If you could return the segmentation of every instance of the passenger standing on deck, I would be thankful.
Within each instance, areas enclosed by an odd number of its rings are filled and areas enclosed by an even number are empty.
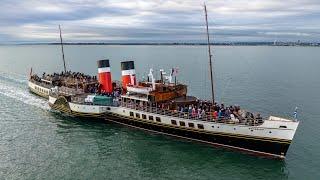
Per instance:
[[[196,116],[196,110],[194,106],[192,109],[192,118],[195,118]]]
[[[204,109],[202,109],[201,113],[201,117],[204,118],[205,118],[206,113]]]
[[[218,114],[217,111],[213,111],[213,118],[216,119],[217,119]]]
[[[221,119],[222,118],[222,114],[221,110],[219,110],[218,115],[218,119]]]
[[[230,118],[230,114],[231,114],[229,107],[227,107],[225,111],[225,118],[228,119]]]
[[[189,107],[188,112],[190,116],[192,113],[192,108],[190,104]]]

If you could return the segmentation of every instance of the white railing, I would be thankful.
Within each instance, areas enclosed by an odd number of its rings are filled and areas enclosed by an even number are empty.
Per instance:
[[[247,125],[256,126],[262,124],[263,122],[262,120],[243,118],[238,122],[234,121],[229,118],[214,118],[213,113],[211,112],[205,112],[205,114],[194,114],[187,112],[182,112],[160,108],[148,106],[142,105],[144,106],[135,103],[119,102],[122,107],[130,108],[131,109],[143,111],[167,116],[180,118],[193,120],[206,121],[219,123],[236,124]]]

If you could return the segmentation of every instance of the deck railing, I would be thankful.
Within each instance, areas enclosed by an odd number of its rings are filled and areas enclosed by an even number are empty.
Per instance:
[[[213,113],[214,112],[207,112],[198,114],[194,114],[187,112],[183,112],[154,107],[150,106],[140,105],[140,104],[124,102],[119,102],[122,107],[130,108],[131,109],[143,111],[151,113],[163,115],[167,116],[180,118],[194,120],[204,121],[220,123],[235,124],[237,124],[255,126],[259,125],[263,123],[263,120],[252,119],[246,118],[239,118],[238,121],[233,120],[229,118],[219,117],[221,118],[214,118]]]
[[[49,89],[53,87],[52,85],[44,82],[37,81],[33,79],[29,79],[29,81],[39,86],[41,86]]]

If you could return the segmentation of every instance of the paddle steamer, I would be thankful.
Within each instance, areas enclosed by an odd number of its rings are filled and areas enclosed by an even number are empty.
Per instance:
[[[206,18],[210,73],[211,77],[212,97],[212,101],[202,101],[194,97],[187,95],[187,86],[176,81],[173,82],[174,70],[168,75],[162,70],[160,72],[161,79],[155,80],[152,68],[148,75],[148,80],[137,82],[135,72],[134,61],[128,61],[121,62],[121,74],[122,72],[121,84],[116,84],[112,82],[110,69],[110,63],[108,59],[98,61],[98,76],[99,90],[95,93],[80,92],[73,89],[66,89],[61,87],[57,87],[49,89],[49,105],[53,110],[67,114],[74,117],[95,118],[99,118],[116,123],[145,130],[209,144],[237,150],[259,155],[283,159],[286,155],[288,149],[292,141],[299,124],[298,120],[270,116],[263,119],[260,115],[256,116],[237,107],[230,107],[229,113],[219,114],[225,109],[224,105],[215,104],[212,71],[211,55],[207,19],[207,13]]]
[[[109,94],[104,96],[93,94],[70,92],[66,92],[58,88],[50,91],[49,100],[49,104],[53,110],[59,111],[75,117],[100,118],[117,123],[146,130],[202,142],[210,144],[239,150],[271,157],[284,158],[298,126],[298,121],[272,116],[263,119],[247,116],[240,116],[241,110],[235,113],[239,116],[231,117],[215,117],[213,113],[213,104],[205,101],[201,101],[194,97],[187,96],[187,86],[171,81],[172,74],[159,80],[155,80],[152,68],[148,76],[149,81],[145,81],[137,83],[135,78],[133,61],[122,62],[122,93],[117,87],[112,85],[109,63],[109,60],[98,60],[99,74],[99,81],[103,90]],[[190,112],[180,111],[178,107],[190,107],[191,105],[199,107],[200,103],[202,108],[207,107],[205,113],[200,113],[194,114]]]

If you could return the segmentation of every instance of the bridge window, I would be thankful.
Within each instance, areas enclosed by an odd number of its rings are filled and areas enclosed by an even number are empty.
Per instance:
[[[279,128],[287,128],[287,126],[279,126]]]
[[[171,124],[176,125],[177,125],[177,124],[176,120],[171,120]]]
[[[204,129],[204,128],[203,124],[197,124],[198,128],[200,129]]]
[[[134,113],[132,112],[130,112],[130,116],[133,117],[134,115]]]
[[[149,116],[149,120],[153,121],[154,120],[153,116]]]
[[[180,126],[185,126],[185,122],[181,121],[179,122],[180,124]]]
[[[142,119],[146,119],[147,118],[145,114],[142,114]]]

